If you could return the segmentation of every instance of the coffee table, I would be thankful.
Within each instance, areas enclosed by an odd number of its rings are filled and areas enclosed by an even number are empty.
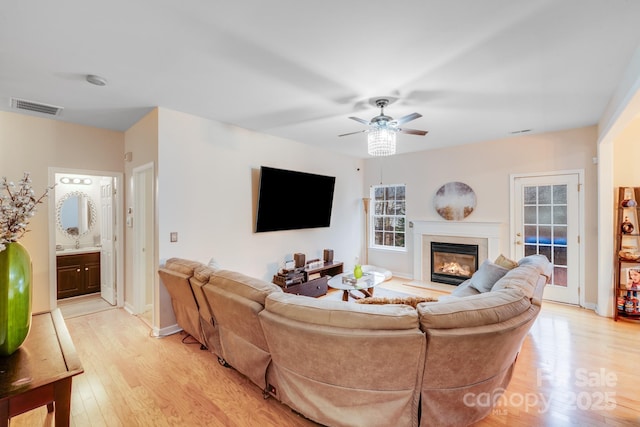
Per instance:
[[[385,276],[379,272],[369,271],[360,279],[355,284],[348,281],[345,279],[353,279],[353,273],[344,273],[333,276],[328,282],[328,286],[332,288],[342,290],[343,294],[342,301],[348,301],[349,296],[355,299],[359,299],[363,298],[353,293],[353,291],[358,291],[363,294],[365,298],[373,296],[374,287],[385,281]]]

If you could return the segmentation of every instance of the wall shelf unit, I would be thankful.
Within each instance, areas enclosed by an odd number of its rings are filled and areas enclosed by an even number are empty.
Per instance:
[[[617,192],[616,209],[614,283],[613,287],[614,297],[614,320],[622,319],[631,321],[640,322],[640,205],[640,187],[620,187]]]

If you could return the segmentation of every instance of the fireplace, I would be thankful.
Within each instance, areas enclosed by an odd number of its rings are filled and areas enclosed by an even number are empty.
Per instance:
[[[471,277],[478,267],[478,245],[440,242],[431,241],[431,282],[443,283],[451,285],[458,285]]]
[[[412,234],[413,242],[413,279],[412,283],[416,286],[433,287],[448,291],[452,291],[451,285],[431,282],[431,242],[440,242],[478,245],[478,266],[486,259],[494,260],[507,249],[501,246],[502,236],[507,234],[503,223],[487,222],[453,221],[433,221],[411,220],[409,223],[413,230]]]

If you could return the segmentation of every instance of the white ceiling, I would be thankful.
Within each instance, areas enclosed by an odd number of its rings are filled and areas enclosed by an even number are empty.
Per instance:
[[[399,135],[397,148],[400,153],[507,137],[523,128],[538,133],[596,124],[640,41],[640,0],[398,0],[394,2],[371,0],[330,0],[311,2],[299,0],[184,0],[119,0],[3,1],[0,14],[0,109],[9,111],[12,97],[65,107],[59,120],[121,131],[126,130],[156,105],[366,158],[366,138],[363,133],[340,138],[336,135],[364,128],[348,116],[370,119],[380,112],[367,101],[384,95],[398,100],[384,111],[396,118],[415,111],[424,115],[404,127],[429,130],[428,136]],[[103,88],[86,83],[86,74],[103,75],[110,83]]]

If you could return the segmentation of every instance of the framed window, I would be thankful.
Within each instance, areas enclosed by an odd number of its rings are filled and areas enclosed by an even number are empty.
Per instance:
[[[370,247],[377,248],[399,250],[406,250],[405,238],[406,218],[405,184],[400,185],[386,185],[372,186],[370,191],[371,205],[369,210],[370,214]]]

